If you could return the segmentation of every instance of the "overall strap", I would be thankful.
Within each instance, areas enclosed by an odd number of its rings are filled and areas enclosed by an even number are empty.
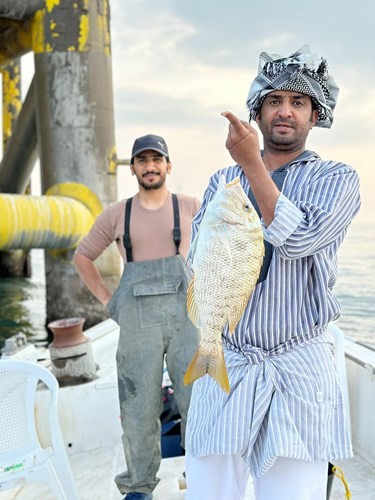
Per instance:
[[[131,245],[130,232],[130,217],[132,201],[132,198],[128,198],[126,202],[125,214],[124,225],[124,234],[123,241],[126,252],[126,254],[127,262],[131,262],[133,261]]]
[[[124,227],[124,234],[123,241],[126,252],[127,263],[133,261],[131,244],[130,231],[130,217],[132,202],[132,198],[129,198],[126,202],[125,212]],[[176,254],[179,254],[179,248],[181,240],[180,218],[177,194],[172,194],[173,209],[174,217],[173,239],[176,247]]]
[[[172,193],[173,210],[174,214],[174,222],[173,237],[176,248],[176,254],[179,254],[179,248],[181,240],[180,218],[178,201],[177,196],[176,194]]]

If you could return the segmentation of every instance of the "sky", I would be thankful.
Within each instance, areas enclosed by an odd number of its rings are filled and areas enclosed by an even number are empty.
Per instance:
[[[246,99],[251,82],[256,75],[260,52],[265,51],[287,56],[306,44],[315,52],[327,59],[330,70],[340,88],[332,129],[312,129],[306,146],[326,158],[351,164],[360,174],[363,206],[359,217],[370,219],[375,208],[374,196],[375,176],[374,156],[375,140],[375,60],[373,49],[375,22],[372,0],[359,0],[352,2],[314,0],[310,2],[291,0],[282,3],[272,0],[218,0],[214,1],[190,0],[111,0],[111,30],[116,139],[117,152],[120,158],[128,158],[135,137],[150,133],[161,135],[167,140],[173,168],[168,182],[170,189],[202,198],[210,176],[217,170],[234,163],[225,148],[227,121],[219,114],[226,109],[234,112],[242,119],[247,119]],[[131,195],[137,190],[136,181],[130,174],[129,167],[119,167],[119,197]]]
[[[359,174],[361,183],[362,209],[352,224],[361,230],[364,222],[367,226],[365,243],[369,249],[375,242],[375,66],[374,43],[375,23],[374,0],[343,1],[339,0],[284,1],[266,0],[110,0],[111,18],[112,57],[116,147],[119,158],[128,159],[135,138],[150,133],[162,135],[168,144],[173,167],[167,182],[171,191],[181,192],[202,198],[210,176],[217,170],[234,163],[225,147],[228,124],[219,113],[228,109],[246,121],[248,114],[245,103],[250,85],[257,73],[259,54],[263,51],[288,56],[307,43],[314,52],[327,59],[330,70],[340,88],[332,129],[314,128],[309,135],[306,148],[316,151],[322,158],[343,162],[353,166]],[[137,190],[137,183],[128,166],[118,166],[118,199],[133,195]],[[365,295],[373,296],[367,276],[371,269],[362,258],[365,271],[360,277]],[[33,73],[22,70],[24,94]],[[33,54],[22,57],[22,65],[30,69]],[[363,256],[358,251],[358,263]]]
[[[168,180],[169,189],[202,198],[210,176],[217,170],[234,163],[225,147],[228,124],[221,112],[229,109],[242,119],[248,119],[246,100],[250,85],[257,72],[260,52],[265,51],[287,56],[306,44],[315,52],[327,59],[330,70],[340,88],[332,129],[313,128],[308,138],[307,148],[316,151],[321,157],[350,164],[359,172],[361,183],[362,208],[357,220],[370,222],[375,227],[373,216],[375,209],[375,168],[374,164],[375,142],[375,60],[373,49],[375,18],[372,0],[341,1],[337,0],[287,1],[282,3],[274,0],[214,0],[110,0],[111,18],[112,60],[116,147],[119,159],[128,159],[135,137],[151,133],[163,136],[168,144],[173,170]],[[137,190],[136,179],[130,175],[129,166],[118,166],[118,198],[132,196]],[[32,53],[23,58],[25,67],[29,64]]]

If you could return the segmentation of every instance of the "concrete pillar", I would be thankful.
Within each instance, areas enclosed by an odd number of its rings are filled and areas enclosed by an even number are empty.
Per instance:
[[[94,192],[104,206],[116,200],[116,161],[114,131],[114,119],[109,21],[109,0],[46,0],[44,9],[37,12],[33,21],[33,49],[35,56],[35,86],[37,130],[43,193],[54,185],[72,182],[82,183]],[[86,327],[107,318],[107,312],[91,295],[82,284],[72,264],[73,250],[46,252],[47,322],[66,317],[78,316],[86,318]],[[98,265],[109,286],[113,288],[117,284],[120,272],[120,261],[113,247],[103,255]]]

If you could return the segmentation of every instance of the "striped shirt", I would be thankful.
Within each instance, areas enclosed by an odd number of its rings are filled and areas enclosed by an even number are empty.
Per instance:
[[[349,427],[334,362],[333,341],[327,330],[327,324],[340,316],[340,307],[332,291],[337,275],[337,251],[344,238],[348,226],[360,207],[358,176],[352,168],[344,164],[323,160],[313,152],[288,164],[282,191],[276,204],[274,221],[266,228],[263,224],[264,237],[274,248],[266,279],[257,285],[253,292],[243,316],[232,337],[225,328],[223,335],[223,344],[231,391],[228,396],[208,374],[194,383],[188,418],[187,437],[187,448],[193,456],[202,456],[213,454],[240,454],[248,465],[253,476],[258,477],[266,472],[278,456],[310,461],[329,461],[349,458],[352,453]],[[217,189],[219,176],[223,174],[228,182],[239,176],[245,192],[249,192],[249,184],[241,168],[236,165],[219,171],[211,177],[202,205],[193,222],[192,238],[194,238],[207,206]]]

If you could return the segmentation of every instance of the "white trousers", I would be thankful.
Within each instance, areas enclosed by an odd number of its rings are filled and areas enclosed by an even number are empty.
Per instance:
[[[187,490],[185,500],[244,500],[246,489],[250,474],[247,466],[239,455],[211,455],[203,457],[193,457],[186,453],[186,470]],[[279,457],[271,468],[262,476],[254,481],[255,500],[326,500],[327,490],[328,466],[327,462],[309,462]]]

